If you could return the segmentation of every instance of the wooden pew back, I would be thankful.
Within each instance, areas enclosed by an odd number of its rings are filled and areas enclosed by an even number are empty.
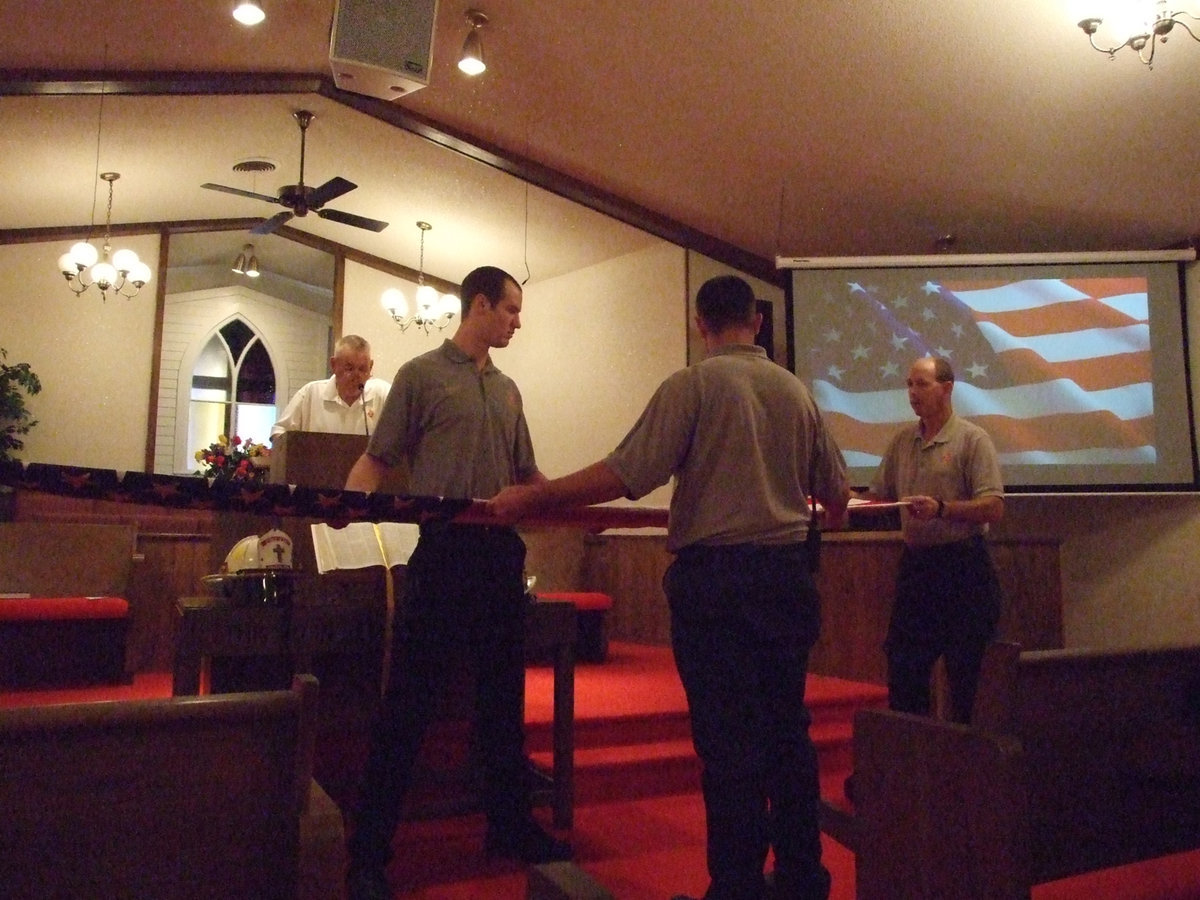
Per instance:
[[[153,897],[162,900],[241,897],[296,898],[299,824],[311,780],[311,718],[315,714],[316,680],[300,675],[292,690],[156,700],[68,704],[0,710],[0,883],[8,900],[51,897],[76,898]]]
[[[131,525],[34,522],[0,523],[0,592],[21,592],[43,597],[96,596],[124,596],[128,587],[135,554],[136,529]]]
[[[1066,650],[1021,653],[1016,670],[1014,715],[1009,732],[1019,740],[1025,760],[1030,872],[1035,883],[1200,847],[1200,646],[1110,653]]]
[[[976,898],[1029,898],[1032,885],[1200,847],[1200,646],[1126,651],[1060,650],[1017,653],[1011,645],[996,647],[986,662],[971,726],[881,710],[860,710],[855,721],[856,809],[838,836],[856,852],[858,896],[862,900],[968,896]]]

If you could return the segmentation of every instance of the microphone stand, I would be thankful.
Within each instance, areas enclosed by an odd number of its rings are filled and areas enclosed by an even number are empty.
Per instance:
[[[362,407],[364,422],[364,429],[366,436],[370,436],[368,415],[367,414],[365,392],[365,382],[360,385],[360,403]]]

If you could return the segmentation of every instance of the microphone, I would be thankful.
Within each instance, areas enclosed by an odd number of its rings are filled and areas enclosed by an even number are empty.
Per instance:
[[[367,414],[365,391],[365,382],[360,382],[359,385],[360,403],[362,407],[364,422],[364,429],[365,433],[368,437],[370,436],[368,415]]]

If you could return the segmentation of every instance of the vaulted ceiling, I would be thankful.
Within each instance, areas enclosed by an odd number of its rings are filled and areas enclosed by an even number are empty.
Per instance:
[[[360,185],[328,206],[392,223],[378,234],[308,215],[292,227],[415,268],[419,260],[417,220],[430,221],[424,268],[450,280],[485,260],[540,278],[637,248],[654,233],[679,235],[735,262],[743,256],[769,276],[774,257],[932,254],[947,234],[954,252],[1080,251],[1181,246],[1200,233],[1200,120],[1188,105],[1200,92],[1200,45],[1176,28],[1148,70],[1127,49],[1111,60],[1091,49],[1076,23],[1084,15],[1077,0],[996,0],[988,4],[806,0],[598,3],[579,0],[471,0],[490,17],[482,36],[489,70],[473,80],[456,70],[468,3],[438,2],[429,85],[390,103],[338,91],[332,84],[328,45],[335,0],[261,0],[268,19],[251,30],[231,21],[229,0],[40,0],[39,4],[0,0],[0,123],[0,231],[103,221],[104,192],[92,203],[97,171],[118,171],[113,222],[156,222],[270,216],[280,207],[199,187],[211,181],[270,195],[299,175],[299,134],[291,112],[303,108],[317,113],[307,138],[306,184],[342,176]],[[567,200],[585,190],[616,218],[595,216]],[[235,162],[267,157],[277,170],[258,175],[233,172]],[[534,186],[504,174],[521,170]]]

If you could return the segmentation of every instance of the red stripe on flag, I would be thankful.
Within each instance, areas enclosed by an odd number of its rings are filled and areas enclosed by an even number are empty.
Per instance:
[[[1149,352],[1135,352],[1088,359],[1050,363],[1029,349],[1008,350],[998,355],[1012,386],[1033,385],[1060,378],[1069,379],[1086,391],[1106,390],[1151,382],[1151,358]],[[969,376],[968,364],[960,363],[959,380],[983,389],[990,387],[986,378],[975,379]],[[993,374],[993,379],[999,380],[1005,376]]]
[[[978,321],[992,323],[1015,337],[1065,333],[1098,328],[1121,328],[1144,323],[1100,301],[1090,299],[1066,303],[1056,303],[1029,309],[998,313],[975,312],[973,317]]]
[[[1154,444],[1154,417],[1125,421],[1107,411],[1096,412],[1053,415],[1028,419],[1015,419],[1004,416],[973,416],[969,419],[986,430],[999,453],[1029,450],[1052,451],[1065,451],[1104,448],[1128,449]]]
[[[901,427],[915,423],[915,418],[873,424],[860,421],[841,413],[823,412],[822,416],[827,428],[836,435],[839,447],[844,450],[854,450],[881,455],[892,437]],[[901,415],[902,411],[898,410],[896,414]]]
[[[1090,297],[1101,299],[1108,297],[1134,295],[1148,295],[1149,289],[1148,279],[1141,276],[1134,276],[1125,278],[1109,277],[1063,279],[1063,283]]]

